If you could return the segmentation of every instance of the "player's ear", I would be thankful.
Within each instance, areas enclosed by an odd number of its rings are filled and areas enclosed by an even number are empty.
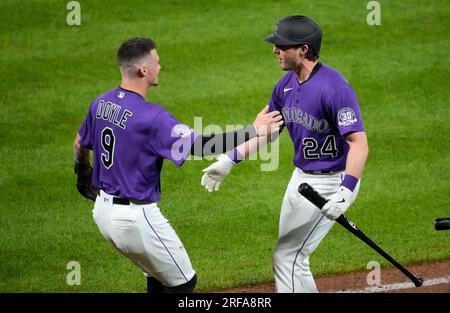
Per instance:
[[[143,77],[147,76],[148,70],[146,64],[142,64],[142,65],[138,67],[137,74],[138,77]]]
[[[299,50],[299,56],[303,58],[307,53],[309,48],[307,45],[302,45]]]

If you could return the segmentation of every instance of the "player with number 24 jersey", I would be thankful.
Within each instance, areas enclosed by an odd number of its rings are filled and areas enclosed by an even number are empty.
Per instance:
[[[356,95],[352,88],[341,74],[330,67],[319,62],[315,67],[309,79],[300,85],[294,71],[288,72],[276,85],[273,91],[269,106],[270,110],[282,112],[286,127],[294,144],[295,154],[293,162],[295,166],[307,172],[324,171],[337,172],[345,169],[348,147],[345,141],[345,135],[351,132],[364,131],[361,115]]]

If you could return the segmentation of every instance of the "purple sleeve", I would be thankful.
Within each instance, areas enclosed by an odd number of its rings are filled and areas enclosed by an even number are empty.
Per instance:
[[[279,90],[279,84],[278,84],[274,87],[269,103],[269,112],[276,111],[282,112],[281,111],[281,100]]]
[[[281,81],[274,87],[269,103],[269,112],[278,111],[282,114],[284,122],[282,126],[281,125],[280,134],[283,129],[284,129],[286,125],[286,121],[285,121],[282,109],[282,104],[281,106],[282,100],[281,85]]]
[[[177,166],[181,166],[190,154],[191,148],[197,136],[197,134],[190,128],[186,125],[182,124],[177,120],[167,111],[164,111],[157,115],[153,122],[151,130],[151,139],[150,143],[155,153],[161,157],[170,160]]]
[[[92,105],[91,104],[89,111],[84,120],[78,131],[78,133],[80,136],[80,140],[79,145],[87,149],[92,150],[93,148],[93,128],[94,128],[92,115],[91,113],[91,109]]]
[[[339,131],[342,136],[344,136],[349,133],[363,131],[365,131],[356,95],[352,88],[346,88],[340,90],[335,94],[331,100],[331,112],[333,120]]]

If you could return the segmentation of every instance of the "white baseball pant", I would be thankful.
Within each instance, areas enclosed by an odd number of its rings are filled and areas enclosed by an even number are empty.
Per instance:
[[[93,217],[101,233],[108,242],[141,269],[146,276],[155,278],[168,288],[184,284],[191,280],[195,274],[186,251],[180,239],[168,221],[162,214],[156,203],[144,205],[135,204],[125,205],[113,204],[113,197],[102,191],[96,200],[93,212]]]
[[[307,174],[296,167],[288,185],[283,201],[280,215],[279,232],[279,238],[276,245],[273,256],[273,266],[275,281],[276,291],[280,293],[298,293],[303,292],[312,293],[318,291],[312,274],[309,265],[309,257],[317,247],[321,241],[329,231],[335,222],[330,220],[320,213],[320,210],[305,198],[299,194],[298,189],[299,185],[305,182],[309,184],[326,198],[337,192],[345,175],[344,171],[331,174]],[[359,190],[359,182],[353,194],[353,199],[350,201],[353,203]]]

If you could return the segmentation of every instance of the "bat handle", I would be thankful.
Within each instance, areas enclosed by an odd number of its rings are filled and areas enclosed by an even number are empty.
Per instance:
[[[325,198],[319,193],[311,186],[307,183],[301,183],[298,189],[298,192],[307,199],[320,209],[322,209],[324,205],[329,201]]]

